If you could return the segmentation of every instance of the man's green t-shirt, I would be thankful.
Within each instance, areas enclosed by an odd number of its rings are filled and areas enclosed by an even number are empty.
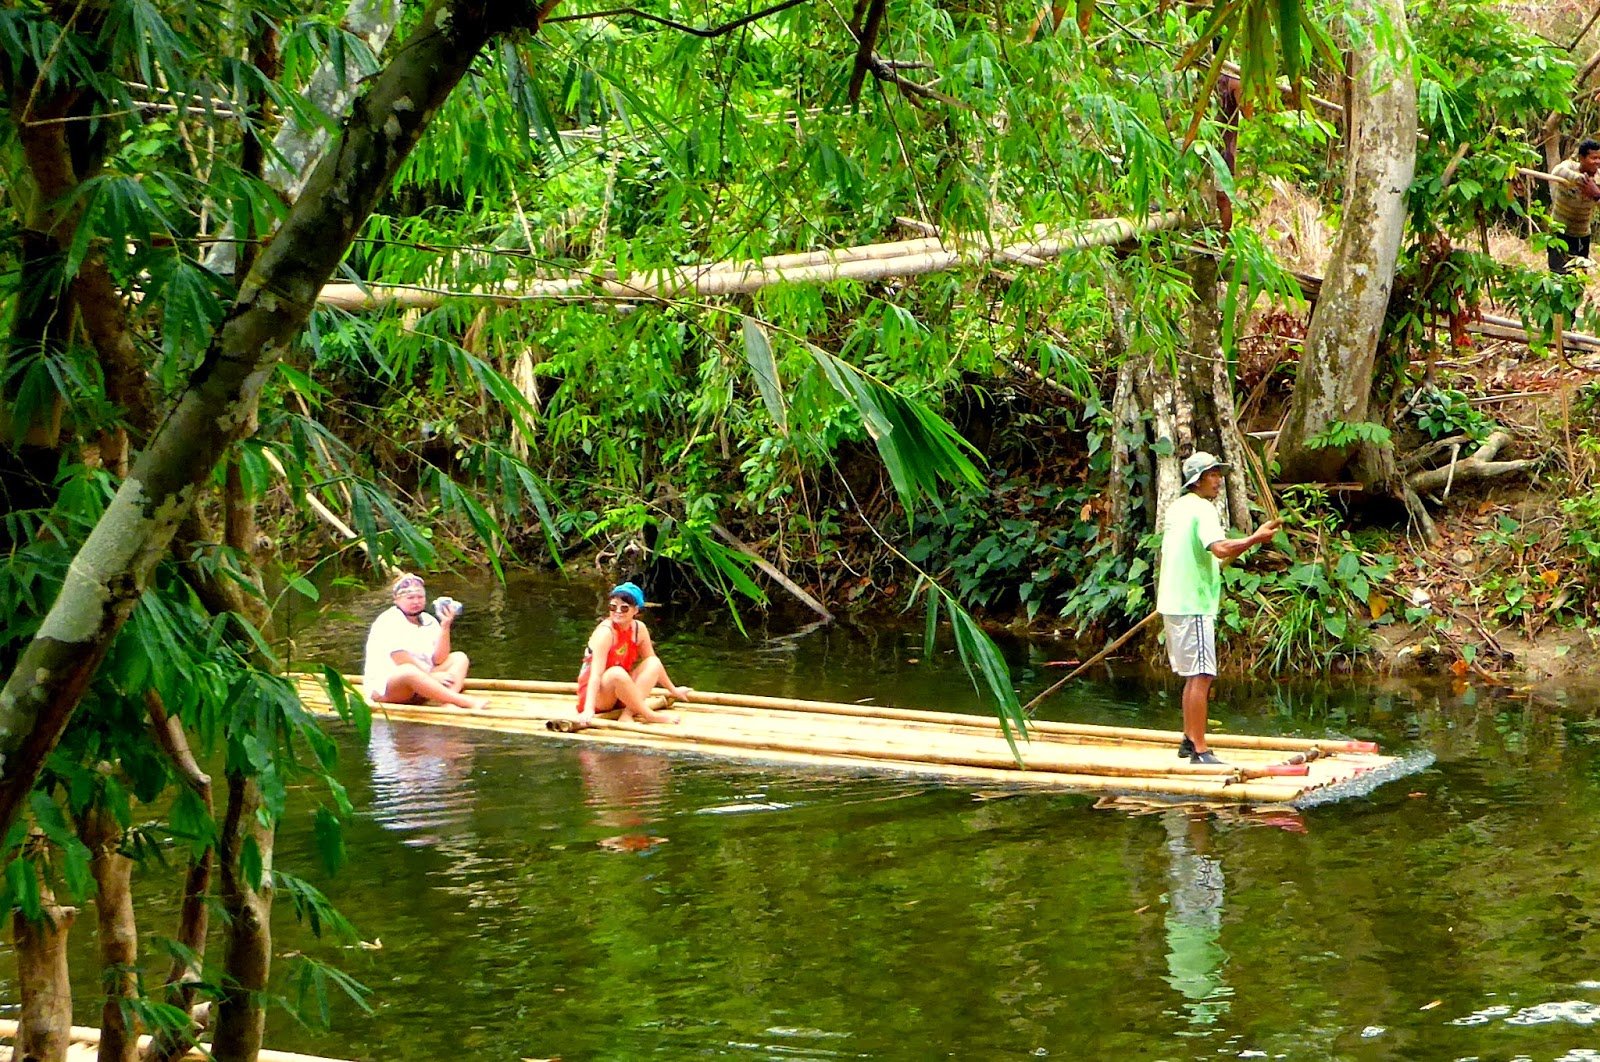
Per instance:
[[[1190,491],[1170,503],[1166,513],[1157,590],[1157,611],[1163,615],[1216,615],[1219,611],[1221,588],[1221,564],[1208,547],[1226,536],[1215,504]]]

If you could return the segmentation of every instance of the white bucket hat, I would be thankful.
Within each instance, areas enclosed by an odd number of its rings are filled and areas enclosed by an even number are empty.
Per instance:
[[[1196,451],[1182,462],[1183,489],[1186,490],[1194,486],[1207,471],[1217,469],[1225,472],[1231,470],[1230,466],[1211,453],[1204,451]]]

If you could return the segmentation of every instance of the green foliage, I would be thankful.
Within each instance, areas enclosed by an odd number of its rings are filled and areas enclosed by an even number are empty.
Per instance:
[[[947,506],[916,517],[907,558],[919,565],[949,564],[940,574],[948,573],[957,597],[967,604],[996,611],[1021,607],[1030,619],[1042,612],[1056,614],[1085,571],[1084,553],[1094,543],[1096,527],[1078,520],[1078,512],[1092,496],[1085,488],[1065,488],[1019,479],[995,483],[981,494],[964,494]]]
[[[1385,446],[1390,442],[1392,434],[1387,427],[1371,422],[1355,422],[1331,421],[1326,428],[1305,440],[1308,449],[1330,448],[1343,449],[1365,443],[1377,446]]]
[[[1469,402],[1468,396],[1457,390],[1440,387],[1429,387],[1419,392],[1412,406],[1418,427],[1433,440],[1463,434],[1476,441],[1482,441],[1498,427],[1495,421]]]
[[[1252,664],[1274,675],[1310,667],[1324,669],[1359,658],[1368,648],[1369,616],[1384,615],[1387,605],[1383,587],[1394,571],[1395,557],[1361,549],[1320,490],[1305,486],[1287,492],[1281,514],[1288,526],[1316,533],[1316,547],[1300,556],[1287,533],[1280,531],[1273,544],[1291,558],[1287,567],[1278,570],[1229,566],[1223,569],[1225,591],[1221,624],[1233,630],[1249,629],[1262,640]]]
[[[1522,215],[1525,207],[1510,183],[1518,167],[1542,168],[1542,161],[1532,146],[1546,113],[1570,110],[1573,62],[1529,31],[1506,9],[1469,0],[1427,0],[1406,6],[1411,32],[1417,44],[1419,123],[1429,138],[1419,144],[1417,171],[1408,201],[1413,230],[1424,236],[1438,230],[1454,236],[1474,232],[1480,224]]]

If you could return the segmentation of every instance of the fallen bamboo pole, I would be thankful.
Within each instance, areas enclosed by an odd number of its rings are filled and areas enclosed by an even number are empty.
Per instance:
[[[937,245],[914,253],[896,250],[881,258],[873,256],[894,244],[865,245],[839,252],[824,251],[772,256],[746,263],[728,261],[698,266],[643,270],[624,278],[577,276],[538,280],[491,289],[448,291],[415,286],[329,284],[320,291],[319,304],[352,312],[387,305],[419,309],[434,308],[448,298],[470,298],[507,303],[532,300],[600,298],[654,300],[746,294],[775,283],[824,283],[847,279],[867,281],[920,275],[999,259],[1016,261],[1019,255],[1039,259],[1058,256],[1072,250],[1127,242],[1144,234],[1177,227],[1184,215],[1169,211],[1138,218],[1095,219],[1069,229],[1050,232],[1034,229],[1019,240],[1014,233],[997,240],[895,241],[899,244]],[[782,264],[814,256],[825,256],[808,264]]]
[[[740,553],[748,558],[761,570],[799,601],[818,614],[826,622],[831,622],[834,618],[831,612],[817,599],[797,584],[774,565],[720,524],[712,524],[712,531]]]

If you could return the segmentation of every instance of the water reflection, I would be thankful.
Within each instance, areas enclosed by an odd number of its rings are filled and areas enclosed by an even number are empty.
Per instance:
[[[458,840],[471,811],[473,793],[471,779],[475,748],[460,732],[446,727],[395,723],[374,719],[367,754],[373,770],[372,818],[387,828],[407,835],[402,842],[410,846],[437,846],[447,839]]]
[[[601,839],[598,844],[607,850],[629,852],[647,851],[665,842],[668,838],[650,833],[648,828],[660,821],[664,813],[670,775],[670,760],[664,756],[627,752],[579,748],[576,752],[584,793],[584,804],[593,811],[595,824],[626,832]]]
[[[1213,826],[1208,814],[1173,811],[1162,815],[1167,838],[1169,888],[1166,899],[1167,982],[1186,999],[1182,1008],[1191,1026],[1212,1026],[1228,1012],[1233,991],[1223,979],[1223,969],[1229,957],[1219,944],[1224,903],[1225,879],[1221,860],[1211,855]]]

